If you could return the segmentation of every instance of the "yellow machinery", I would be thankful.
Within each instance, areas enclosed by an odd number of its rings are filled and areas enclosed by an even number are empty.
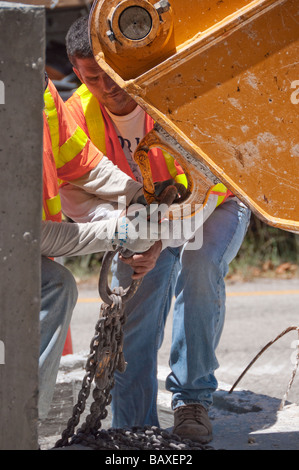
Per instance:
[[[96,0],[90,15],[90,31],[94,54],[98,64],[154,118],[158,126],[142,141],[135,155],[145,178],[145,188],[148,199],[153,190],[146,156],[149,148],[158,147],[168,150],[182,165],[187,175],[191,194],[184,203],[204,203],[209,189],[220,180],[264,222],[279,228],[299,232],[299,0],[293,0],[149,0]]]

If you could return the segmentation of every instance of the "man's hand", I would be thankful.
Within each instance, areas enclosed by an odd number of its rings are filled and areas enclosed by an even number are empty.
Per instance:
[[[136,254],[128,258],[126,258],[120,255],[119,258],[126,264],[130,265],[134,271],[132,278],[134,280],[139,279],[143,277],[150,271],[155,267],[158,258],[160,254],[162,248],[162,244],[160,240],[156,242],[151,248],[145,252]]]
[[[169,186],[175,186],[177,190],[177,194],[176,198],[173,202],[179,202],[181,198],[185,198],[188,193],[188,191],[185,187],[185,186],[179,183],[178,183],[173,179],[169,179],[164,181],[154,183],[155,191],[155,195],[157,202],[161,202],[161,196],[164,190]],[[146,205],[147,205],[147,202],[144,195],[143,190],[144,189],[140,189],[140,190],[135,196],[135,197],[132,202],[135,202],[139,204]]]

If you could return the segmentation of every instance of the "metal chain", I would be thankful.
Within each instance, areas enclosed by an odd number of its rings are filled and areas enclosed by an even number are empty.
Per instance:
[[[56,442],[55,447],[62,447],[70,444],[69,440],[74,434],[75,427],[79,424],[81,414],[84,412],[87,400],[90,394],[91,385],[94,380],[95,388],[93,392],[94,403],[90,407],[90,415],[87,416],[86,421],[78,432],[86,434],[98,429],[101,425],[100,421],[107,416],[106,408],[111,402],[110,390],[114,387],[114,374],[115,370],[124,371],[125,367],[124,357],[122,351],[123,339],[122,324],[125,322],[122,299],[123,290],[120,288],[120,294],[112,293],[114,301],[111,306],[104,303],[101,304],[100,315],[95,327],[95,333],[90,345],[90,352],[85,367],[86,371],[78,397],[77,402],[73,409],[72,415],[67,424],[66,428],[62,433],[61,439]]]
[[[180,451],[187,450],[214,450],[213,447],[195,442],[187,439],[182,440],[180,437],[170,433],[155,426],[149,426],[139,427],[135,426],[131,428],[100,430],[96,433],[91,435],[79,435],[73,439],[73,444],[75,444],[95,450],[176,450]]]
[[[154,426],[137,427],[121,429],[100,430],[101,426],[101,421],[107,417],[107,407],[111,402],[112,397],[110,392],[114,385],[114,371],[124,372],[126,366],[123,351],[123,326],[126,320],[124,309],[125,302],[132,298],[139,286],[142,280],[135,281],[125,290],[121,287],[110,290],[107,281],[111,262],[116,252],[108,252],[104,255],[99,281],[99,291],[102,301],[99,318],[95,327],[95,333],[90,345],[90,352],[85,367],[86,371],[76,405],[74,407],[66,428],[62,433],[61,438],[56,443],[54,448],[66,447],[76,443],[95,449],[163,449],[178,450],[189,449],[200,450],[213,448],[187,440],[183,440],[176,436]],[[79,423],[81,414],[85,411],[86,402],[90,394],[91,387],[93,380],[95,384],[93,392],[93,402],[90,407],[90,413],[81,427],[75,433],[75,429]],[[167,202],[170,206],[176,194],[171,188],[172,194]],[[169,185],[165,194],[169,194]]]

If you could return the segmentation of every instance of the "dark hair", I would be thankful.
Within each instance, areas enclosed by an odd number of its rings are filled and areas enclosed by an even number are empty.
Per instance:
[[[68,57],[74,67],[76,58],[89,58],[93,57],[93,52],[90,44],[88,28],[88,24],[89,16],[84,16],[77,19],[70,27],[66,36],[66,49]]]

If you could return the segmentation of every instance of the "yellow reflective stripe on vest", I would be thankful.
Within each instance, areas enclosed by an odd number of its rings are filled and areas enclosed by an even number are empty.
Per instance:
[[[183,172],[183,174],[177,175],[175,178],[175,180],[176,182],[185,186],[185,188],[188,188],[188,181],[186,176]]]
[[[88,138],[78,125],[73,135],[59,148],[59,120],[55,102],[48,88],[47,88],[44,94],[45,107],[44,110],[47,117],[50,132],[52,148],[57,170],[65,165],[63,164],[70,162],[85,146],[88,140]]]
[[[51,216],[59,214],[61,210],[61,205],[60,196],[59,194],[51,198],[46,200],[46,202],[49,213]]]
[[[162,151],[166,164],[167,168],[172,178],[175,179],[177,175],[177,170],[174,163],[174,158],[167,152],[163,150]]]
[[[76,129],[70,138],[61,146],[58,154],[55,159],[56,165],[57,170],[62,167],[69,162],[81,152],[85,146],[88,141],[88,138],[82,129],[78,125]]]
[[[168,152],[164,151],[162,151],[165,161],[168,170],[173,179],[178,183],[183,184],[186,188],[188,187],[188,183],[186,175],[184,173],[179,175],[177,173],[177,169],[174,163],[174,157],[169,154]]]
[[[214,194],[214,195],[218,196],[218,198],[216,206],[217,207],[223,202],[226,197],[227,193],[227,189],[225,185],[221,183],[219,183],[213,187],[212,188],[210,192],[210,194]]]
[[[105,130],[104,120],[102,114],[98,100],[92,95],[85,85],[81,85],[76,92],[80,97],[81,103],[85,118],[90,138],[94,145],[106,156]]]
[[[52,147],[52,151],[55,159],[55,161],[59,153],[59,121],[57,112],[55,102],[51,93],[47,87],[44,93],[44,98],[45,106],[44,110],[46,115],[49,127],[51,139]]]

